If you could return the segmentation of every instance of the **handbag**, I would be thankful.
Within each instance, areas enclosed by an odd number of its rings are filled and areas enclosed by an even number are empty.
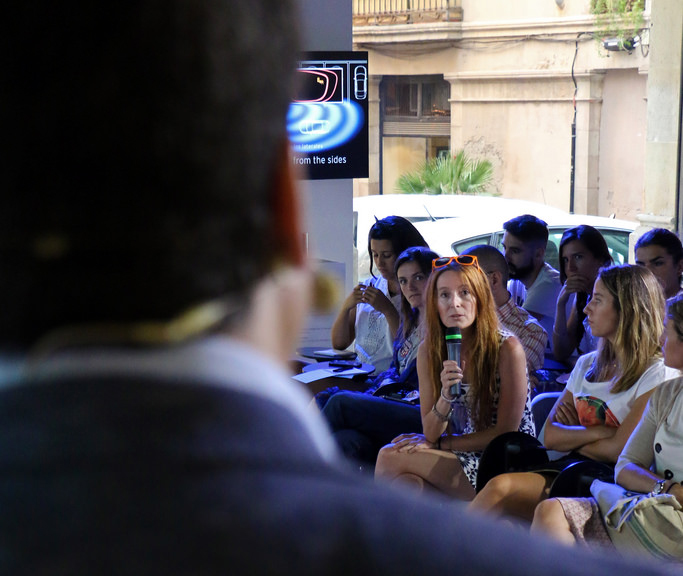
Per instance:
[[[616,484],[595,480],[591,485],[590,492],[596,500],[609,536],[612,542],[619,551],[629,553],[644,552],[663,560],[683,561],[683,507],[673,495],[667,493],[654,495],[631,492]]]

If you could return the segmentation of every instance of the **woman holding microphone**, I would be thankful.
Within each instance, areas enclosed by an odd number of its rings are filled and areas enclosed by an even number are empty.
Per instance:
[[[500,330],[495,307],[486,274],[479,268],[476,256],[464,255],[435,259],[427,290],[425,338],[418,351],[418,368],[423,434],[406,434],[398,437],[380,451],[376,467],[376,479],[384,481],[409,483],[422,490],[435,490],[458,499],[471,500],[474,496],[479,459],[483,450],[493,438],[505,432],[519,430],[533,434],[534,428],[530,407],[530,389],[524,352],[520,343],[513,335]],[[447,359],[446,328],[459,328],[462,333],[461,363]],[[456,407],[464,403],[465,415],[464,422],[458,422]],[[459,387],[462,392],[461,398],[454,395]]]

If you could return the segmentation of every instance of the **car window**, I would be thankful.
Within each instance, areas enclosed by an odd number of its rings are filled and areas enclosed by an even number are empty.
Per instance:
[[[459,254],[463,251],[472,247],[476,245],[483,244],[491,244],[492,234],[480,235],[482,236],[471,237],[465,240],[455,242],[450,246],[455,254]]]
[[[604,230],[600,230],[605,239],[610,253],[615,264],[623,264],[628,262],[629,244],[629,240],[630,232],[619,230]]]
[[[559,271],[559,247],[562,236],[567,227],[563,227],[561,228],[550,228],[549,231],[548,243],[546,249],[546,254],[545,261],[551,265],[554,268]]]

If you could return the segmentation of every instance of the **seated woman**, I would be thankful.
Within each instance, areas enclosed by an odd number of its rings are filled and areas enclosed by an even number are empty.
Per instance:
[[[597,346],[597,340],[593,338],[584,311],[600,269],[611,264],[612,260],[606,241],[598,230],[588,225],[581,225],[565,231],[560,241],[559,254],[560,276],[562,288],[558,296],[553,332],[553,353],[557,361],[564,362],[575,356],[569,364],[574,365],[577,356],[593,351]]]
[[[486,275],[480,268],[474,255],[435,259],[427,290],[425,338],[419,348],[417,360],[423,434],[402,434],[379,452],[375,473],[378,481],[407,482],[421,489],[433,489],[458,499],[471,500],[474,496],[480,453],[492,439],[503,432],[519,430],[533,434],[534,428],[529,402],[530,390],[523,347],[514,336],[500,330],[494,302]],[[459,327],[462,333],[461,363],[447,359],[446,328]],[[460,402],[464,403],[466,415],[463,422],[457,416]],[[458,388],[465,390],[463,398],[458,396]]]
[[[322,411],[330,425],[336,440],[346,456],[370,467],[374,466],[379,449],[398,434],[405,431],[421,431],[421,422],[418,405],[389,400],[369,394],[342,391],[332,396],[325,405]],[[413,247],[403,251],[395,263],[396,274],[402,294],[401,314],[402,322],[395,340],[393,361],[390,368],[373,379],[370,392],[381,393],[382,388],[395,388],[418,391],[418,382],[416,364],[417,349],[423,335],[422,322],[424,315],[424,290],[431,271],[432,262],[439,255],[425,247]]]
[[[558,472],[573,462],[591,459],[611,464],[615,463],[626,441],[635,427],[654,388],[662,382],[675,376],[677,372],[663,365],[660,352],[660,340],[663,330],[664,301],[661,288],[653,274],[642,266],[621,265],[601,270],[595,283],[592,298],[585,309],[593,335],[600,338],[598,350],[580,357],[571,373],[565,390],[552,409],[546,422],[544,442],[547,449],[570,453],[544,467],[544,472],[508,473],[492,477],[470,505],[471,509],[492,514],[503,514],[531,521],[537,504],[547,498],[552,483]]]
[[[635,263],[646,267],[652,271],[659,281],[664,291],[665,298],[672,298],[681,291],[681,277],[683,273],[683,246],[678,236],[671,231],[661,228],[655,228],[642,235],[635,244]]]
[[[341,309],[331,329],[331,338],[332,346],[337,349],[345,349],[355,342],[355,351],[362,362],[373,365],[377,373],[387,370],[391,362],[393,353],[393,339],[397,332],[400,320],[398,309],[400,305],[400,291],[394,268],[396,259],[405,249],[414,246],[429,246],[416,228],[407,219],[397,216],[389,216],[374,223],[368,234],[368,252],[371,258],[370,268],[371,278],[357,285],[343,302]],[[372,265],[377,266],[380,276],[375,278]]]
[[[660,386],[654,391],[639,423],[628,440],[617,462],[615,469],[616,482],[628,490],[644,493],[653,491],[670,493],[683,503],[683,440],[683,378],[679,377]],[[596,502],[593,498],[553,498],[543,502],[536,508],[532,529],[569,544],[581,543],[591,546],[612,546]],[[679,371],[683,370],[683,295],[678,295],[669,302],[666,321],[666,340],[664,346],[664,359],[666,365]]]

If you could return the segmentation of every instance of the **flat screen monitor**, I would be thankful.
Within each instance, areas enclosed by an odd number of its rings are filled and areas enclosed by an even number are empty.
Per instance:
[[[288,133],[294,152],[294,162],[303,167],[310,180],[358,178],[368,178],[368,59],[367,52],[335,52],[307,52],[298,63],[298,90],[288,114]]]

